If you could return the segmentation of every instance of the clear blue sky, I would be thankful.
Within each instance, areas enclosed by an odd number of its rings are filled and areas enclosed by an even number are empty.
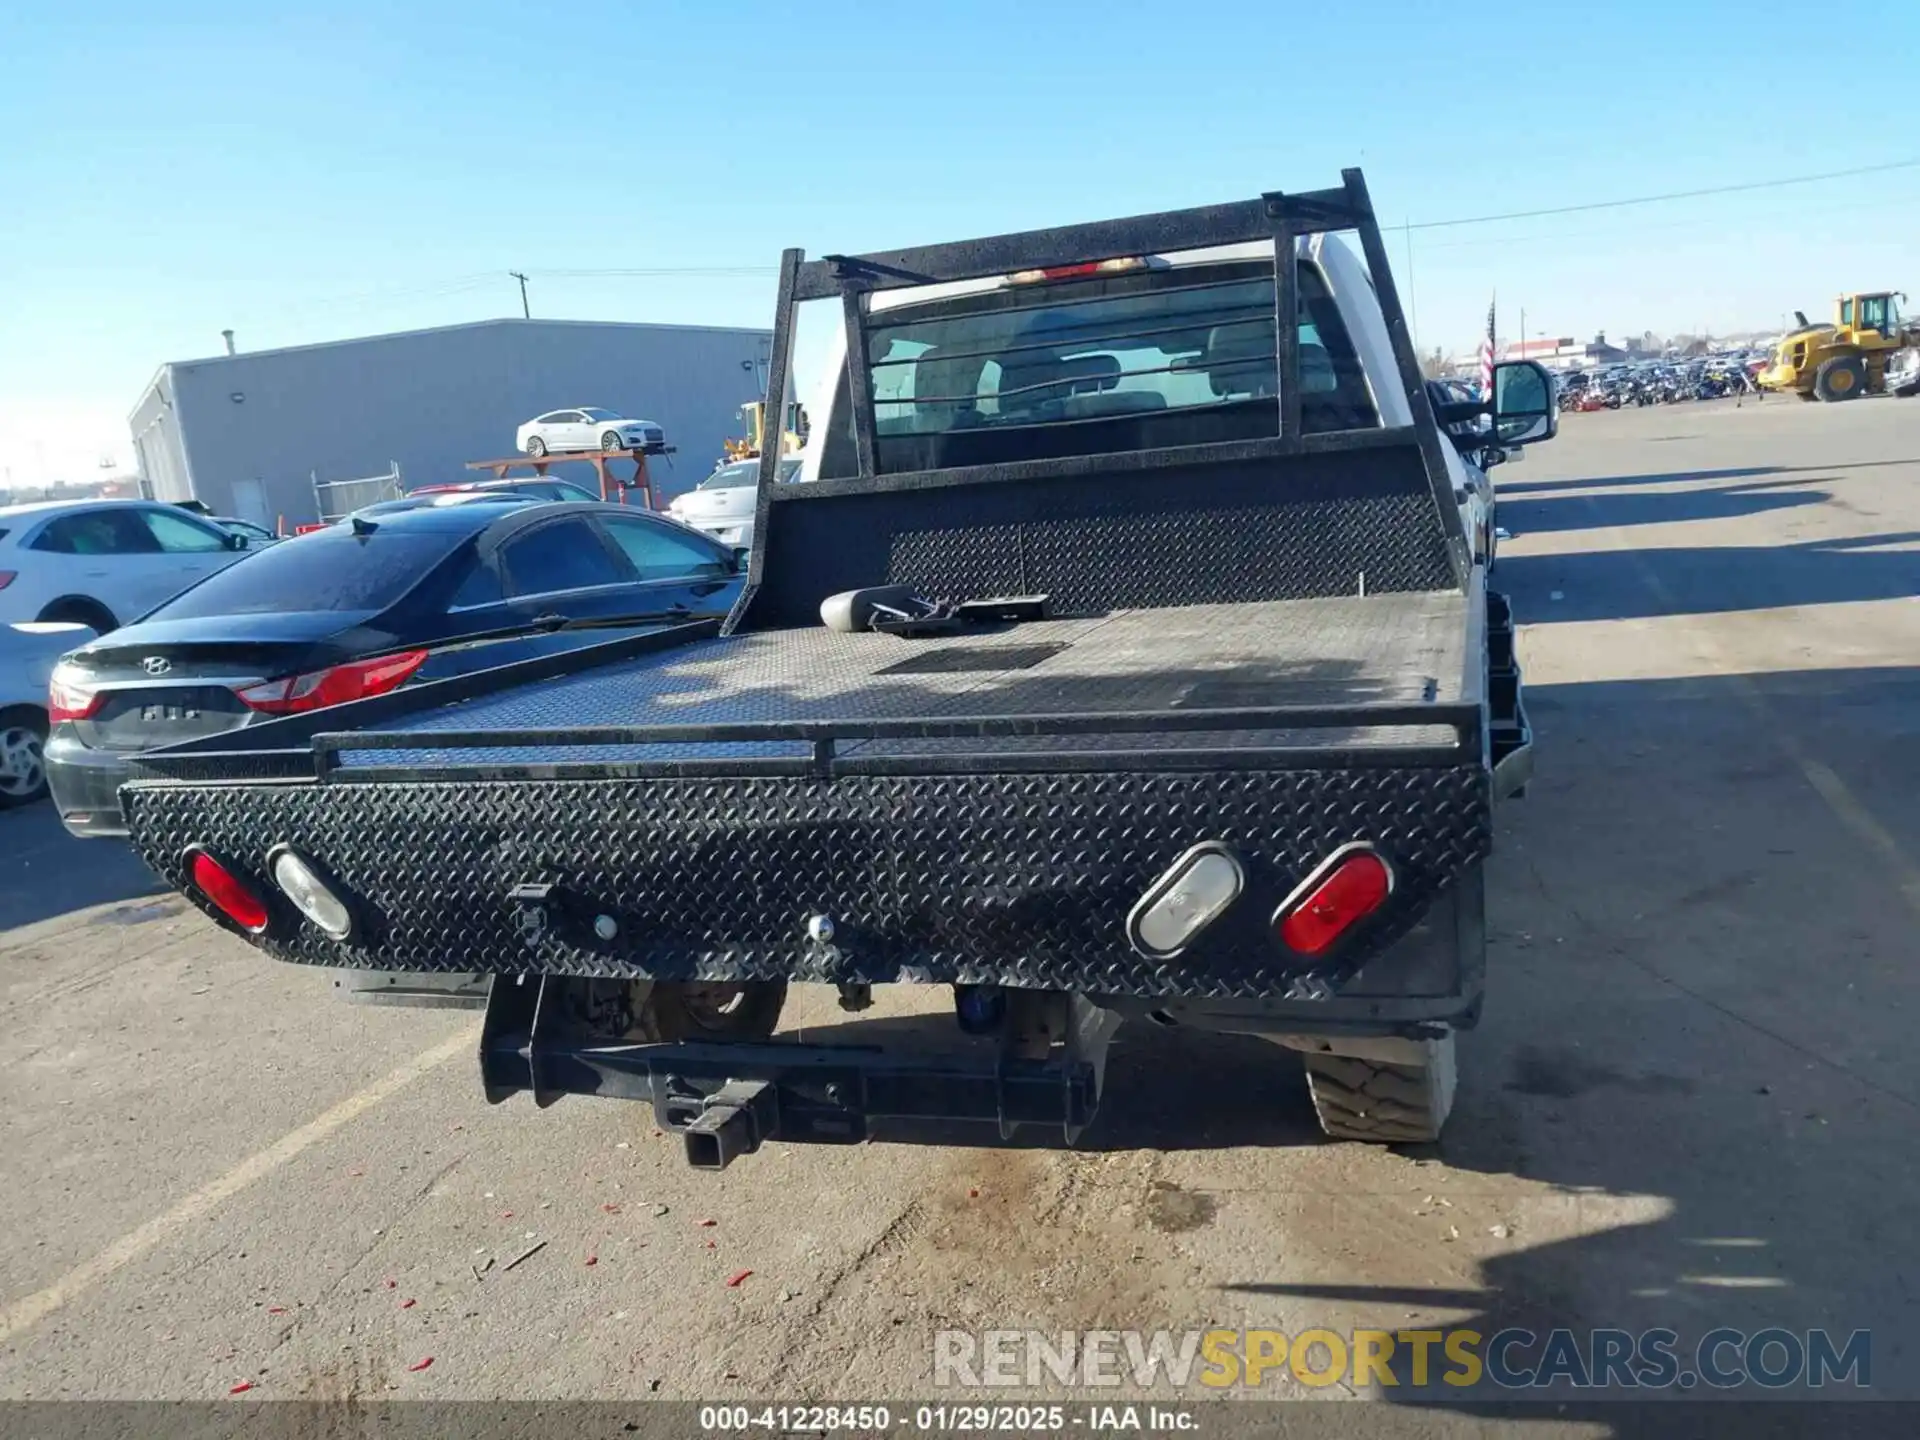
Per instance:
[[[90,476],[103,455],[130,464],[124,417],[160,362],[218,352],[225,326],[249,349],[518,313],[510,268],[531,271],[536,315],[759,325],[770,320],[772,282],[760,276],[571,277],[543,272],[664,266],[771,267],[780,248],[870,249],[1332,184],[1341,165],[1363,164],[1384,220],[1422,222],[1797,175],[1920,156],[1911,110],[1920,5],[1904,0],[1790,6],[1782,0],[1611,0],[1603,5],[1378,0],[1368,6],[1115,0],[1094,4],[575,0],[571,5],[343,0],[308,7],[96,0],[3,8],[0,161],[0,454],[18,482]],[[1584,215],[1417,232],[1390,247],[1424,346],[1470,347],[1497,287],[1503,330],[1572,334],[1772,326],[1792,307],[1824,312],[1838,288],[1920,287],[1920,168],[1856,179]]]

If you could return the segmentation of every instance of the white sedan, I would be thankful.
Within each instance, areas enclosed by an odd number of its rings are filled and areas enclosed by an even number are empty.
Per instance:
[[[625,451],[661,452],[666,444],[663,428],[652,421],[625,418],[615,411],[593,407],[551,411],[519,426],[515,441],[520,452],[537,458],[552,453],[568,452]]]
[[[684,524],[707,533],[737,550],[752,547],[761,460],[752,459],[721,465],[694,490],[675,497],[667,507],[669,515]],[[782,482],[792,481],[801,467],[800,458],[782,458],[778,474]]]
[[[49,678],[59,657],[94,638],[94,631],[83,625],[27,622],[0,626],[0,809],[17,807],[39,799],[48,789],[43,747],[49,730],[47,706]]]
[[[137,618],[198,581],[247,555],[249,540],[173,505],[135,500],[88,500],[19,505],[0,509],[0,623],[34,621],[79,623],[104,633]]]

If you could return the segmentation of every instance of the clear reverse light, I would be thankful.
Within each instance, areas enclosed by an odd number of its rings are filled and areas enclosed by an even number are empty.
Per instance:
[[[295,851],[282,847],[271,858],[271,873],[276,884],[307,920],[332,939],[345,940],[353,929],[351,911],[327,886],[311,866]]]
[[[1185,853],[1142,897],[1128,918],[1129,939],[1136,949],[1153,958],[1171,958],[1187,948],[1197,936],[1231,906],[1245,887],[1244,871],[1232,851],[1218,842],[1204,842]]]

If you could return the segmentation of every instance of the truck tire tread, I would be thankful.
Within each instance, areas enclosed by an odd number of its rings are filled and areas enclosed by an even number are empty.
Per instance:
[[[1436,1140],[1446,1120],[1451,1098],[1432,1065],[1394,1064],[1332,1054],[1309,1053],[1304,1056],[1310,1094],[1323,1131],[1331,1138],[1377,1143],[1415,1143]]]

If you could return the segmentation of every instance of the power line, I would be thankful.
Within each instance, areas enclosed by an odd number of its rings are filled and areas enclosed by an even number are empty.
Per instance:
[[[1425,243],[1421,247],[1420,254],[1460,249],[1543,244],[1560,241],[1595,240],[1611,243],[1628,242],[1647,237],[1687,231],[1715,230],[1734,231],[1806,216],[1805,206],[1788,210],[1771,210],[1722,218],[1708,217],[1664,221],[1654,224],[1639,222],[1628,227],[1568,229],[1517,234],[1501,234]],[[1901,196],[1876,204],[1875,216],[1910,213],[1920,196]],[[1857,217],[1835,217],[1832,223],[1852,225],[1857,229]]]
[[[1610,200],[1431,221],[1406,221],[1399,227],[1403,233],[1583,213],[1770,189],[1919,168],[1920,157],[1819,173]],[[566,267],[507,272],[524,285],[531,278],[554,280],[689,278],[757,278],[778,274],[776,265],[674,265],[631,267]],[[418,297],[436,298],[470,288],[490,277],[484,273],[416,286],[365,292],[318,304],[348,304],[363,300],[382,302]]]
[[[1920,167],[1920,157],[1888,163],[1807,175],[1666,193],[1654,195],[1490,215],[1414,223],[1404,228],[1419,230],[1445,228],[1560,215],[1776,188]]]
[[[558,269],[533,271],[533,275],[543,279],[658,278],[695,278],[760,277],[778,274],[777,266],[680,266]]]

